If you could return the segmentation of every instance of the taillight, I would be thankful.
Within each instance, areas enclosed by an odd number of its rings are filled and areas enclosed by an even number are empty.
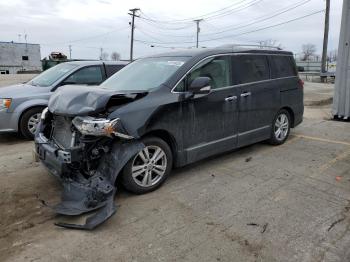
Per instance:
[[[304,88],[304,81],[301,79],[298,80],[298,81],[300,88]]]

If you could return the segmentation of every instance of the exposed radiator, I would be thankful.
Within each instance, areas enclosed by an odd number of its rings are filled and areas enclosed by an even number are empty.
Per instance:
[[[54,116],[53,132],[52,135],[53,139],[60,147],[65,148],[70,148],[72,145],[73,132],[72,131],[72,123],[71,118],[60,116]]]

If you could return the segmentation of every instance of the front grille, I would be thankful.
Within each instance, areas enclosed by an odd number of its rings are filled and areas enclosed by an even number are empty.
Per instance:
[[[55,142],[61,147],[66,148],[70,148],[71,146],[73,134],[72,129],[72,122],[71,118],[60,116],[54,116],[53,128],[52,137]]]

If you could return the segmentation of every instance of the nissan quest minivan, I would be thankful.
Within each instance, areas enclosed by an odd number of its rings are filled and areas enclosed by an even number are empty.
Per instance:
[[[273,145],[283,144],[287,139],[291,129],[301,123],[303,118],[303,83],[299,78],[292,52],[278,50],[231,47],[180,51],[151,56],[137,60],[125,67],[99,86],[82,88],[75,86],[66,86],[61,88],[51,96],[47,109],[42,113],[41,120],[35,138],[36,152],[41,161],[51,173],[60,178],[64,186],[63,202],[56,207],[56,213],[71,215],[86,212],[104,207],[104,214],[89,220],[86,227],[92,228],[115,212],[115,206],[111,202],[116,191],[116,181],[121,182],[126,189],[137,194],[146,193],[156,189],[165,181],[173,167],[180,167],[207,157],[261,141],[267,140]],[[63,226],[76,227],[75,225],[60,224]]]

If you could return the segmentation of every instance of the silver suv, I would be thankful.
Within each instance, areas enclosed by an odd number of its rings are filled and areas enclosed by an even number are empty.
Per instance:
[[[60,64],[49,69],[40,74],[30,81],[26,83],[0,88],[0,132],[19,132],[27,138],[32,139],[36,130],[42,110],[47,106],[51,94],[59,87],[65,85],[72,85],[76,84],[83,85],[98,85],[129,63],[120,61],[116,62],[90,61],[76,61],[74,62],[68,62]]]

